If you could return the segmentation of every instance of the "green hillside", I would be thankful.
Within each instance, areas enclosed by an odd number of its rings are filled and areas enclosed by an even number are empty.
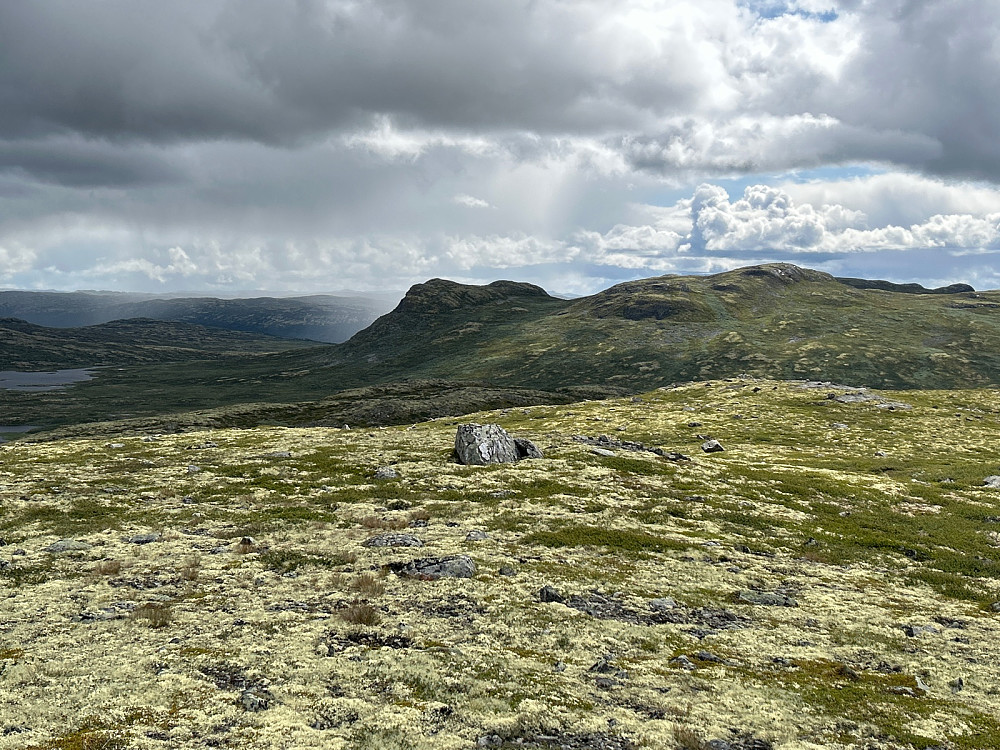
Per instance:
[[[54,328],[40,326],[14,319],[0,319],[0,370],[34,371],[48,369],[129,365],[195,360],[218,355],[240,355],[301,349],[309,344],[256,334],[222,330],[191,324],[139,319],[117,321],[80,328]]]
[[[292,404],[321,401],[346,390],[411,381],[444,381],[464,387],[542,391],[559,398],[635,392],[676,382],[743,375],[783,379],[812,379],[883,388],[949,388],[1000,386],[1000,292],[957,291],[922,295],[911,289],[860,289],[826,274],[785,264],[771,264],[701,277],[666,276],[623,283],[592,296],[573,300],[556,299],[534,285],[511,282],[472,286],[437,279],[413,287],[395,309],[345,343],[260,356],[203,360],[181,364],[160,361],[106,373],[55,396],[0,393],[0,405],[23,424],[61,425],[258,404]],[[295,409],[265,409],[269,423],[301,424]]]

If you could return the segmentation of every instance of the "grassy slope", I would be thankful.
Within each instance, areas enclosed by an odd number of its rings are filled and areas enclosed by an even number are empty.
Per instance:
[[[1000,292],[924,295],[856,289],[825,275],[780,263],[705,277],[664,277],[624,283],[591,297],[570,301],[551,298],[537,287],[505,281],[479,288],[437,280],[413,288],[399,306],[345,344],[236,360],[150,365],[104,375],[54,396],[0,393],[0,405],[10,417],[28,424],[69,424],[256,403],[286,404],[320,400],[343,390],[412,379],[438,379],[503,388],[514,386],[550,392],[585,385],[591,393],[640,390],[697,378],[734,376],[743,373],[761,377],[810,378],[889,388],[949,388],[1000,384]]]
[[[259,428],[106,444],[92,439],[0,446],[0,574],[7,589],[0,663],[0,727],[0,748],[193,747],[467,748],[492,733],[522,747],[599,747],[609,733],[641,748],[690,747],[735,728],[784,748],[983,748],[1000,746],[995,665],[1000,657],[1000,617],[988,605],[1000,598],[1000,492],[981,485],[1000,466],[1000,417],[992,391],[894,392],[910,409],[831,401],[825,391],[769,381],[696,383],[619,400],[510,409],[469,418],[498,422],[544,447],[546,459],[496,467],[461,467],[449,461],[456,419],[374,431]],[[387,562],[452,553],[471,554],[480,570],[472,580],[413,581],[384,572]],[[597,455],[571,436],[604,434],[686,452],[695,460],[675,464],[648,453]],[[621,619],[601,619],[536,597],[543,584],[583,598],[601,590]],[[365,537],[422,518],[423,549],[362,548]],[[798,600],[794,609],[735,603],[732,594],[743,589],[782,590]],[[626,621],[664,595],[678,601],[679,623],[646,624]],[[720,608],[741,616],[741,627],[698,637],[699,619]],[[271,708],[252,714],[239,705],[243,687],[268,684]],[[75,621],[82,613],[147,605],[138,618]],[[63,536],[91,542],[88,551],[51,555],[42,548]],[[722,440],[727,452],[705,456],[698,447],[706,434]],[[164,540],[140,547],[123,539],[155,529]],[[394,462],[400,479],[375,483],[373,470]],[[486,542],[464,541],[471,528],[490,532]],[[613,664],[608,674],[589,671],[604,656]],[[254,548],[236,544],[244,534],[254,535]],[[908,638],[903,626],[931,627]]]
[[[133,365],[202,359],[215,355],[240,355],[301,349],[309,344],[255,334],[214,329],[186,323],[172,323],[143,319],[124,320],[80,328],[63,329],[39,326],[13,319],[1,319],[0,324],[0,370],[33,371],[64,368]]]

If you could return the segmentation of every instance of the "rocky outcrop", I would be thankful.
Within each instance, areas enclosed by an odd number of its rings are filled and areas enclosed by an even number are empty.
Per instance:
[[[503,428],[496,424],[465,424],[458,427],[455,443],[455,455],[460,463],[467,465],[483,465],[513,462],[524,459],[536,459],[544,457],[542,453],[530,440],[522,438],[513,438]]]

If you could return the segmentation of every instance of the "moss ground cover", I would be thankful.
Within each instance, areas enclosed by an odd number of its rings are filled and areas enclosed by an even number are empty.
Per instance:
[[[4,444],[0,454],[0,747],[468,748],[493,735],[509,746],[548,747],[546,737],[618,738],[636,748],[674,748],[743,734],[782,748],[1000,748],[995,672],[1000,642],[1000,491],[983,484],[1000,469],[1000,415],[995,390],[907,391],[837,400],[855,390],[747,378],[692,383],[617,400],[523,406],[384,429],[272,428]],[[448,459],[456,423],[494,421],[542,446],[546,458],[493,467],[463,467]],[[389,573],[388,563],[466,554],[478,565],[471,579],[417,580]],[[688,462],[613,447],[613,456],[598,455],[576,435],[636,441],[689,455]],[[416,536],[422,547],[363,546],[366,539],[387,534]],[[704,455],[699,447],[710,436],[726,451]],[[397,478],[375,479],[376,468],[392,465]],[[543,586],[553,587],[562,602],[539,596]]]

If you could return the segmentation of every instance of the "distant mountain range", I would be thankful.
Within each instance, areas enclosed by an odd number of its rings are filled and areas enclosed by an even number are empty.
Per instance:
[[[107,371],[54,397],[0,395],[9,424],[73,424],[213,409],[212,424],[336,424],[349,418],[382,425],[406,419],[408,398],[430,404],[423,416],[463,413],[464,402],[484,404],[471,396],[477,388],[490,390],[490,403],[553,402],[637,392],[673,383],[740,376],[829,381],[869,387],[946,389],[1000,385],[1000,291],[977,292],[963,285],[933,291],[912,285],[846,280],[787,264],[766,264],[709,276],[665,276],[622,283],[591,296],[569,300],[553,297],[537,286],[506,280],[478,287],[437,279],[413,286],[395,308],[343,343],[234,357],[235,341],[199,346],[203,356],[179,363],[168,349],[156,361]],[[351,389],[367,403],[361,410],[328,399]],[[413,386],[390,392],[372,387],[415,382]],[[69,366],[87,366],[85,345]],[[171,423],[202,424],[203,419],[176,420]],[[446,400],[433,395],[450,387]]]
[[[303,339],[329,343],[343,342],[391,308],[392,302],[383,297],[344,297],[321,295],[283,298],[265,297],[238,299],[222,299],[209,297],[167,298],[149,295],[106,292],[70,292],[0,291],[0,318],[16,318],[39,325],[54,327],[84,327],[124,319],[141,318],[185,323],[284,338]]]

